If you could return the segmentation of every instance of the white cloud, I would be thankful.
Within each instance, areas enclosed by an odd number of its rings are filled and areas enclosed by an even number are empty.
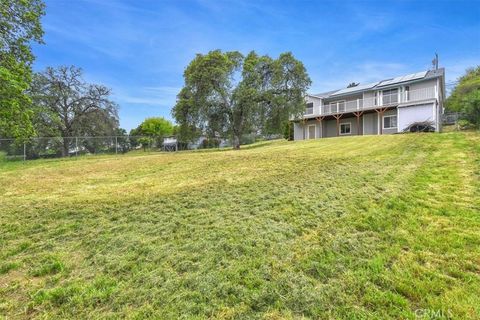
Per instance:
[[[114,88],[114,98],[120,105],[124,104],[143,105],[154,107],[162,108],[166,108],[170,109],[175,104],[176,100],[176,96],[181,88],[170,86],[161,86],[159,87],[151,87],[131,88],[127,89],[123,88]]]

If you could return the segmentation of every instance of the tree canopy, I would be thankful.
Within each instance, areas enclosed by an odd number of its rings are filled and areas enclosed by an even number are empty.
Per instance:
[[[26,92],[31,82],[31,67],[34,57],[30,46],[31,42],[42,43],[43,32],[40,21],[41,17],[44,13],[44,3],[40,0],[0,0],[0,136],[25,137],[31,136],[34,132],[31,119],[33,114],[31,108],[30,99]]]
[[[174,131],[174,127],[172,123],[168,120],[162,117],[152,117],[150,118],[146,118],[137,128],[130,130],[131,140],[134,145],[140,144],[144,146],[145,149],[147,145],[161,147],[163,143],[163,137],[172,135]]]
[[[301,62],[295,59],[291,53],[282,53],[277,60],[267,56],[259,56],[253,51],[245,56],[238,52],[224,52],[216,50],[204,55],[199,53],[184,71],[185,84],[177,97],[177,102],[171,113],[179,125],[178,132],[182,138],[191,139],[200,134],[205,134],[209,136],[232,137],[234,149],[240,147],[241,138],[244,133],[256,132],[269,133],[282,133],[285,125],[291,115],[300,115],[304,110],[305,106],[304,97],[307,89],[311,83],[305,68]]]
[[[140,128],[140,133],[143,135],[161,137],[172,135],[173,131],[173,124],[169,121],[161,117],[152,117],[146,119],[141,123]]]
[[[467,69],[465,75],[464,75],[458,79],[458,83],[447,100],[446,103],[447,110],[460,112],[464,115],[466,119],[480,128],[480,66]]]
[[[34,75],[31,92],[36,112],[36,128],[43,136],[59,136],[63,137],[82,136],[92,136],[113,135],[118,127],[118,105],[110,100],[111,91],[107,87],[97,84],[91,84],[84,81],[81,69],[73,66],[62,66],[57,68],[48,67],[45,71]],[[68,155],[68,142],[64,139],[65,143],[62,151],[63,155]]]

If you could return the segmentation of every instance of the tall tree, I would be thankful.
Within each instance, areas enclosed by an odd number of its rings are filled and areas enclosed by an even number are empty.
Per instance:
[[[241,137],[245,133],[253,132],[274,133],[281,133],[290,115],[299,115],[305,110],[304,95],[311,82],[302,63],[294,58],[291,53],[283,53],[275,60],[267,56],[259,56],[253,51],[244,56],[238,52],[223,52],[216,50],[204,55],[198,54],[186,69],[184,75],[185,85],[177,97],[177,103],[171,112],[179,125],[179,132],[200,132],[215,136],[231,137],[235,149],[240,148]]]
[[[44,13],[44,3],[40,0],[0,0],[0,136],[27,137],[33,135],[33,128],[31,118],[33,114],[30,108],[30,99],[26,93],[31,81],[31,64],[34,59],[30,46],[31,42],[42,43],[43,32],[40,21],[41,17]]]
[[[447,100],[446,105],[447,110],[461,112],[463,113],[467,120],[474,124],[480,129],[480,66],[473,68],[469,68],[463,76],[458,79],[458,83]]]
[[[118,126],[118,105],[110,100],[111,90],[102,85],[88,83],[84,81],[81,69],[73,66],[62,66],[57,68],[47,68],[44,72],[35,74],[33,79],[31,95],[35,106],[38,110],[38,120],[37,125],[40,131],[44,128],[48,128],[63,137],[81,136],[112,135]],[[70,145],[68,139],[63,139],[62,156],[68,155]]]

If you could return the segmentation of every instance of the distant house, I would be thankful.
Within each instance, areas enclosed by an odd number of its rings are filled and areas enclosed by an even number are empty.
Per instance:
[[[171,136],[169,137],[164,137],[163,140],[162,149],[165,151],[178,151],[178,142],[176,137],[175,136]]]
[[[178,151],[179,147],[178,139],[174,136],[170,136],[168,137],[164,137],[163,142],[163,150],[166,151]],[[201,136],[198,138],[193,142],[188,142],[186,146],[187,150],[192,150],[199,149],[203,147],[204,141],[208,140],[209,139],[205,136]],[[229,142],[226,139],[218,138],[218,145],[217,147],[221,148],[225,147],[230,146]]]
[[[444,68],[433,70],[425,71],[367,84],[359,85],[323,93],[307,95],[307,107],[303,117],[294,120],[294,140],[300,140],[339,136],[387,134],[402,132],[415,123],[430,123],[436,132],[441,130],[443,107],[445,96],[445,85]]]

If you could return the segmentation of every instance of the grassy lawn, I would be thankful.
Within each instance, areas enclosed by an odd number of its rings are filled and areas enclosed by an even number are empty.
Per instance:
[[[240,151],[161,153],[92,157],[77,159],[0,163],[0,316],[11,318],[154,318],[284,319],[313,318],[374,319],[435,318],[480,319],[480,133],[443,133],[337,138],[299,142],[274,141],[253,145]]]

